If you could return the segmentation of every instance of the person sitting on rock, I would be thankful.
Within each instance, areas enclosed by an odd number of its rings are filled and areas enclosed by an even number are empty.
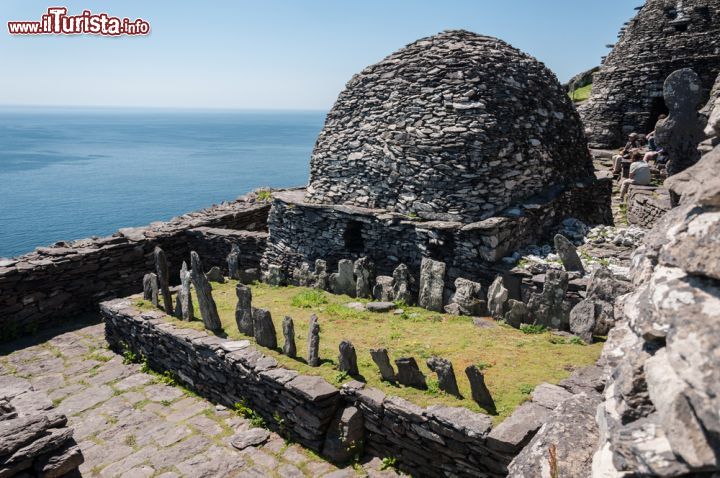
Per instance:
[[[623,180],[621,184],[620,193],[620,199],[625,202],[625,197],[631,184],[636,185],[649,185],[652,177],[650,167],[643,159],[643,155],[639,152],[635,152],[632,157],[632,163],[630,166],[629,178]]]
[[[620,154],[613,156],[613,175],[621,175],[622,171],[622,163],[623,159],[630,158],[634,152],[642,147],[641,142],[637,133],[631,133],[628,138],[628,141]]]

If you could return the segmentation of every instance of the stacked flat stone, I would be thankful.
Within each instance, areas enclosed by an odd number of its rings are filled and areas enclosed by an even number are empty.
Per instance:
[[[720,71],[720,3],[716,0],[648,0],[635,18],[630,21],[620,40],[605,61],[600,71],[595,74],[590,100],[579,108],[591,148],[610,148],[623,145],[630,132],[647,133],[653,130],[660,113],[667,113],[662,98],[663,82],[673,71],[683,68],[692,68],[700,77],[705,99]]]
[[[341,204],[384,209],[426,218],[471,222],[489,217],[517,201],[547,190],[550,185],[570,183],[592,177],[592,167],[578,115],[554,74],[538,61],[500,40],[464,31],[448,31],[414,42],[352,78],[329,114],[312,155],[310,183],[305,201],[320,204]]]
[[[73,438],[73,429],[68,427],[66,416],[54,410],[53,406],[46,394],[34,390],[29,381],[15,376],[5,375],[0,378],[0,476],[47,477],[56,477],[65,476],[75,472],[84,459],[79,447]]]

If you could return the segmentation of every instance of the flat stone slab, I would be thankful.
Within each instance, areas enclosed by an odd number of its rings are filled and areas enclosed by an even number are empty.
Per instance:
[[[239,450],[244,450],[245,448],[258,446],[266,442],[270,437],[270,432],[261,428],[253,428],[241,432],[233,436],[230,441],[231,445]]]
[[[371,302],[366,305],[366,309],[371,312],[382,313],[395,309],[395,304],[391,302]]]

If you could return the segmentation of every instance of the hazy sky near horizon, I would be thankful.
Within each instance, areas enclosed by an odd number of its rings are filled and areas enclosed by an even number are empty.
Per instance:
[[[33,0],[2,0],[0,46],[0,105],[36,105],[262,109],[329,109],[350,76],[416,39],[448,29],[464,29],[500,38],[542,60],[563,82],[579,72],[596,65],[608,50],[605,45],[614,42],[620,26],[631,17],[642,0],[358,0],[353,2],[338,0],[220,0],[209,2],[182,2],[166,0],[99,0],[44,2]],[[49,6],[67,6],[70,14],[80,14],[84,9],[120,17],[143,18],[151,23],[152,32],[148,37],[44,36],[11,36],[7,30],[7,21],[39,20]]]

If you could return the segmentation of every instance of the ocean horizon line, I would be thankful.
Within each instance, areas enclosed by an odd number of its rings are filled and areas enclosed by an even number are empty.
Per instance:
[[[308,113],[326,113],[330,109],[305,109],[283,108],[238,108],[204,107],[195,107],[137,106],[112,106],[90,105],[38,105],[16,104],[0,104],[0,111],[7,112],[15,111],[52,112],[66,113],[71,112],[106,112],[139,113],[175,112],[198,113],[278,113],[291,114],[295,113],[299,114]]]

